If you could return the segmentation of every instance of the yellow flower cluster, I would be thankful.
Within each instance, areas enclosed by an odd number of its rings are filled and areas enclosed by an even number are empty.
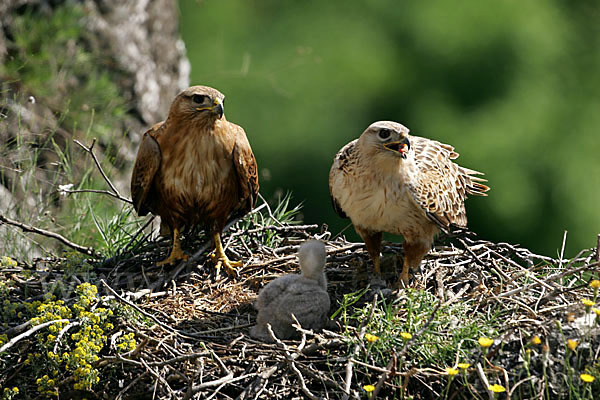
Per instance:
[[[2,400],[10,400],[19,394],[19,389],[18,387],[15,387],[11,388],[4,388],[2,394]]]
[[[13,268],[17,266],[18,265],[16,261],[7,256],[4,256],[0,257],[0,268]]]
[[[378,340],[379,338],[379,337],[370,333],[366,333],[364,336],[364,337],[368,342],[372,343]]]
[[[14,303],[7,299],[2,301],[0,308],[0,321],[2,321],[2,326],[4,329],[8,328],[7,322],[13,319],[17,316],[19,305],[18,303]]]
[[[39,346],[45,351],[33,351],[29,353],[25,361],[25,365],[46,365],[46,370],[53,378],[45,375],[37,380],[38,390],[41,397],[57,396],[56,380],[62,380],[62,374],[72,375],[73,381],[73,388],[77,390],[89,390],[100,381],[98,370],[94,368],[94,363],[99,360],[99,354],[105,346],[108,339],[108,332],[115,328],[109,320],[114,315],[111,309],[100,307],[92,309],[99,300],[96,286],[84,282],[75,289],[78,296],[76,303],[71,306],[66,306],[63,300],[58,300],[53,296],[49,296],[42,302],[37,301],[28,306],[29,311],[35,316],[31,319],[31,325],[37,325],[49,321],[60,319],[68,319],[75,323],[66,330],[68,322],[54,323],[37,335]],[[136,344],[132,334],[124,336],[123,349],[135,348]],[[54,352],[59,335],[63,338],[58,344],[60,351]]]
[[[78,301],[79,305],[85,308],[98,301],[97,291],[97,287],[89,283],[85,282],[77,286],[76,291],[79,295],[79,299]]]
[[[36,380],[37,388],[38,392],[43,396],[56,396],[57,392],[56,387],[55,389],[56,381],[50,378],[47,374]]]
[[[90,389],[95,384],[99,382],[98,372],[91,364],[99,360],[98,355],[106,343],[107,337],[105,330],[113,329],[113,325],[104,321],[112,312],[103,308],[97,308],[93,313],[86,311],[80,311],[79,314],[85,324],[78,332],[72,334],[71,338],[75,343],[75,347],[73,351],[63,353],[60,361],[65,363],[65,370],[72,371],[75,379],[74,389],[80,390],[85,389]]]
[[[46,302],[42,303],[38,301],[31,303],[37,316],[31,319],[31,325],[37,325],[49,321],[60,319],[69,319],[73,316],[71,310],[65,305],[63,300],[55,300],[55,296],[51,296]],[[66,323],[62,322],[58,322],[58,323],[51,325],[53,330],[50,332],[59,332]]]
[[[38,362],[42,355],[38,352],[32,352],[34,353],[29,353],[26,360],[24,361],[25,365],[27,365]]]
[[[132,351],[137,347],[137,343],[134,337],[135,336],[133,332],[131,332],[120,337],[117,344],[117,348],[119,352],[127,352]]]

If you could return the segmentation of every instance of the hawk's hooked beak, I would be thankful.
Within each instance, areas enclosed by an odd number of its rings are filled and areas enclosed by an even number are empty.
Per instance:
[[[219,100],[215,100],[212,107],[198,107],[197,106],[196,111],[200,111],[209,110],[218,115],[219,119],[224,115],[224,108],[223,104]]]
[[[219,116],[219,120],[224,114],[224,107],[222,103],[220,102],[215,102],[215,104],[212,108],[211,110]]]
[[[403,140],[391,142],[383,144],[384,147],[389,150],[397,154],[403,158],[404,159],[406,159],[408,152],[410,148],[410,143],[408,139],[408,138],[401,139]]]

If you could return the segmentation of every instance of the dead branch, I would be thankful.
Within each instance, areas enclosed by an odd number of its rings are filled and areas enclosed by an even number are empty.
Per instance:
[[[287,361],[290,368],[295,374],[299,380],[301,389],[305,396],[312,400],[319,400],[320,398],[314,395],[306,386],[305,380],[303,376],[296,366],[295,360],[300,353],[300,351],[293,355],[289,352],[287,345],[277,338],[271,328],[271,324],[267,323],[267,329],[270,335],[274,342],[281,347],[284,352]],[[305,342],[305,337],[303,332],[302,344],[303,343]],[[302,345],[299,348],[301,352]]]
[[[0,213],[0,222],[17,227],[24,231],[38,234],[55,239],[59,241],[65,245],[73,249],[86,255],[101,258],[102,256],[101,254],[92,248],[79,245],[70,241],[60,234],[56,233],[32,226],[10,219]]]
[[[74,142],[78,145],[92,157],[95,164],[102,176],[105,181],[109,186],[113,193],[108,192],[111,196],[129,204],[133,204],[131,200],[120,195],[120,194],[114,185],[108,177],[104,171],[98,159],[93,151],[93,148],[96,142],[96,138],[94,138],[91,145],[88,147],[84,145],[78,140],[74,139]]]
[[[67,331],[71,328],[80,325],[80,322],[76,321],[68,323],[65,327],[63,327],[57,336],[55,340],[55,345],[52,351],[56,354],[58,354],[58,347],[62,338]]]
[[[100,279],[100,282],[120,301],[128,305],[147,317],[151,319],[167,332],[171,333],[175,333],[176,335],[184,337],[190,339],[194,339],[194,337],[188,335],[183,333],[176,329],[164,323],[152,314],[145,311],[139,307],[135,304],[125,299],[116,293],[104,280],[105,279]]]
[[[0,349],[0,353],[5,352],[21,340],[27,337],[32,335],[36,332],[47,327],[56,323],[70,322],[70,319],[58,319],[56,320],[48,321],[44,323],[37,325],[23,333],[13,338],[3,345]]]

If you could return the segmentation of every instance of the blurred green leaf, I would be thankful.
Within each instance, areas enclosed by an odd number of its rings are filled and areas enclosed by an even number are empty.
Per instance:
[[[573,3],[556,0],[544,2],[478,2],[474,1],[398,2],[390,0],[327,2],[313,0],[298,2],[252,1],[243,0],[207,1],[180,0],[181,29],[192,65],[192,83],[217,87],[227,95],[227,118],[245,127],[263,173],[260,188],[266,196],[291,189],[296,199],[305,201],[303,211],[306,222],[326,222],[336,231],[347,225],[330,208],[327,179],[332,157],[347,142],[359,136],[372,121],[383,119],[396,120],[409,127],[414,134],[453,144],[461,155],[460,164],[485,172],[492,189],[488,198],[467,201],[471,228],[485,238],[520,243],[539,252],[555,254],[560,247],[564,230],[569,230],[567,254],[593,245],[600,230],[600,90],[600,2],[589,1]]]

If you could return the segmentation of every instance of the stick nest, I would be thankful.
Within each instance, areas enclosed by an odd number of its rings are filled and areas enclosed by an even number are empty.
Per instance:
[[[88,265],[86,273],[76,272],[67,258],[53,257],[36,260],[33,264],[1,269],[2,280],[16,282],[7,293],[12,302],[29,302],[41,298],[50,283],[60,282],[61,294],[67,305],[74,295],[66,289],[86,280],[96,285],[103,295],[101,303],[123,310],[113,332],[134,332],[137,342],[135,350],[118,353],[114,339],[108,341],[94,365],[101,379],[93,391],[73,389],[68,376],[55,385],[64,398],[209,398],[228,399],[357,398],[395,398],[409,394],[417,398],[439,398],[452,383],[444,369],[453,366],[451,362],[416,364],[426,333],[452,337],[453,331],[435,327],[442,314],[458,303],[470,318],[493,315],[496,319],[494,345],[484,350],[476,342],[478,335],[459,344],[455,362],[470,362],[463,385],[454,380],[453,398],[489,398],[488,384],[499,383],[514,395],[527,386],[529,393],[550,393],[558,398],[568,392],[562,377],[565,366],[597,364],[599,344],[598,325],[581,299],[595,296],[588,283],[597,271],[597,249],[583,250],[572,260],[552,259],[506,243],[492,243],[464,235],[446,240],[450,244],[436,246],[426,257],[410,288],[400,291],[368,289],[371,264],[363,245],[332,237],[325,226],[276,223],[264,226],[251,217],[232,225],[224,237],[231,258],[245,260],[238,277],[217,276],[209,256],[212,246],[201,232],[191,232],[184,240],[184,248],[193,255],[188,261],[172,267],[157,267],[155,262],[167,256],[168,240],[140,240],[109,260],[83,256],[79,265]],[[332,305],[331,314],[342,308],[333,319],[337,327],[317,333],[299,328],[301,340],[265,344],[251,338],[248,333],[257,315],[252,305],[261,287],[282,274],[299,273],[295,254],[301,242],[314,237],[326,242],[328,287]],[[366,338],[381,310],[393,310],[391,317],[400,327],[407,317],[409,293],[419,293],[432,300],[428,318],[424,318],[410,340],[401,339],[376,349]],[[6,388],[21,381],[32,367],[24,363],[27,348],[36,342],[35,333],[22,337],[1,355],[6,363],[0,382]],[[385,242],[382,268],[389,287],[395,281],[402,261],[402,244]],[[586,344],[571,353],[565,346],[566,338],[587,338]],[[8,341],[22,331],[16,320],[4,326]],[[542,343],[536,346],[529,343],[534,334],[542,338]],[[527,354],[539,361],[526,363]],[[341,319],[342,314],[363,316]],[[530,374],[521,373],[526,365]]]

